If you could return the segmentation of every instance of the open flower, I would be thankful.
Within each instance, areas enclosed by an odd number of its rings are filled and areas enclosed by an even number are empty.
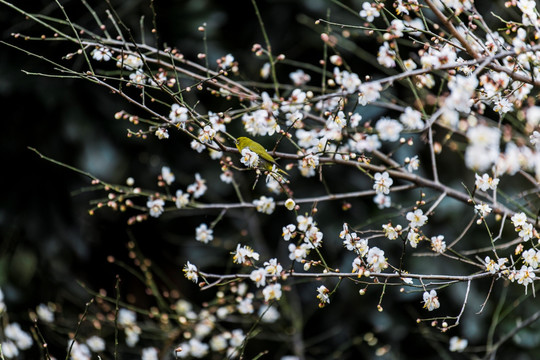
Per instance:
[[[423,294],[423,301],[424,305],[423,307],[428,309],[428,311],[432,311],[439,308],[440,307],[440,303],[438,299],[437,293],[434,289],[429,292],[425,291]]]

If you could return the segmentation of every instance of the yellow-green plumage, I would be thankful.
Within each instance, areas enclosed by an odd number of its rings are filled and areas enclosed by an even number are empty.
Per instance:
[[[246,137],[239,137],[236,141],[236,146],[240,152],[246,147],[255,153],[259,156],[259,162],[263,168],[271,172],[274,164],[276,166],[276,170],[288,176],[288,173],[278,167],[278,165],[275,160],[266,150],[262,145]]]

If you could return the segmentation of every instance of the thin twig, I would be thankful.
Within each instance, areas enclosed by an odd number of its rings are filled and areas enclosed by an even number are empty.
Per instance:
[[[525,321],[521,322],[504,336],[496,343],[493,346],[487,354],[486,353],[485,359],[495,359],[495,356],[498,349],[502,344],[509,340],[513,337],[520,331],[525,328],[537,321],[540,317],[540,311],[538,311],[527,319]]]

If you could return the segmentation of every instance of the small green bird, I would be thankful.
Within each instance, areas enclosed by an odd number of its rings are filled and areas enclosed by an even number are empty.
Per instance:
[[[240,152],[246,147],[250,150],[255,153],[259,156],[259,163],[262,168],[271,172],[274,169],[283,174],[289,176],[287,172],[279,168],[275,160],[265,149],[262,145],[246,137],[239,137],[235,142],[236,146]]]

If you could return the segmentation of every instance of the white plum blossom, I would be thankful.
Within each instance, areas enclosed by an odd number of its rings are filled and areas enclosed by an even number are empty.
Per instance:
[[[415,30],[412,32],[408,34],[414,36],[419,36],[422,34],[421,31],[426,29],[423,21],[424,20],[418,17],[414,17],[414,18],[405,20],[406,27],[411,30]]]
[[[227,184],[231,184],[233,182],[234,178],[234,173],[230,170],[224,170],[220,175],[220,180],[225,183]]]
[[[478,146],[487,147],[495,146],[498,147],[501,135],[501,131],[495,127],[489,127],[485,125],[479,125],[469,128],[466,135],[471,144]]]
[[[410,223],[410,227],[414,228],[418,228],[422,226],[427,222],[428,218],[427,216],[422,213],[424,212],[420,209],[417,209],[413,212],[409,212],[406,214],[406,218]]]
[[[262,264],[266,267],[264,269],[267,274],[272,275],[279,275],[283,271],[283,267],[278,263],[276,258],[273,258],[268,261],[264,262],[264,264]]]
[[[343,242],[344,246],[348,249],[347,250],[353,251],[358,254],[362,256],[365,256],[369,250],[368,241],[367,239],[358,238],[355,232],[351,236],[346,238]]]
[[[236,329],[231,332],[229,341],[230,345],[233,349],[230,349],[230,351],[237,351],[233,348],[237,348],[239,347],[244,343],[246,336],[243,331],[242,329]],[[235,357],[235,353],[228,353],[228,358],[232,358],[231,359]]]
[[[91,54],[94,59],[98,61],[109,61],[112,57],[112,52],[107,48],[103,47],[99,47],[99,48],[94,49]]]
[[[199,153],[202,153],[206,148],[206,146],[199,141],[195,140],[192,140],[190,144],[191,148]]]
[[[532,106],[527,109],[526,114],[526,118],[527,124],[533,128],[539,125],[540,123],[540,106]]]
[[[311,76],[300,69],[296,70],[296,71],[289,74],[289,77],[293,82],[295,86],[300,86],[305,84],[311,80]]]
[[[481,176],[477,174],[475,174],[476,179],[475,183],[476,187],[483,191],[487,191],[488,189],[495,190],[496,190],[499,180],[498,178],[493,178],[488,175],[486,173]]]
[[[241,163],[250,168],[255,168],[258,166],[259,162],[259,155],[251,150],[247,147],[244,147],[241,152]]]
[[[334,68],[334,76],[335,82],[339,85],[346,91],[349,93],[352,93],[358,90],[358,88],[361,84],[361,80],[359,78],[358,74],[349,72],[345,70],[341,71],[338,68]]]
[[[8,340],[5,340],[0,343],[4,357],[8,359],[10,359],[17,358],[19,354],[19,350],[16,345],[12,341]]]
[[[306,232],[305,234],[304,241],[309,244],[312,248],[316,248],[322,246],[323,233],[319,231],[318,227],[314,225],[312,225]]]
[[[359,126],[361,119],[362,121],[362,117],[360,114],[356,113],[355,113],[351,115],[349,120],[350,122],[350,127],[355,128],[358,126]]]
[[[326,123],[327,129],[327,131],[334,131],[338,132],[338,133],[341,138],[341,130],[347,126],[347,120],[345,115],[343,111],[340,111],[336,113],[329,116]]]
[[[535,146],[535,147],[537,151],[540,151],[540,132],[536,131],[535,130],[531,136],[530,134],[530,143]]]
[[[350,233],[349,228],[347,223],[344,223],[343,225],[343,229],[340,233],[339,236],[341,239],[345,239],[348,236],[350,236]]]
[[[141,58],[139,56],[133,55],[129,54],[131,55],[124,55],[123,57],[119,57],[117,61],[117,66],[119,67],[123,67],[129,70],[135,70],[140,68],[143,66],[143,62]]]
[[[382,194],[386,195],[389,194],[391,185],[393,184],[393,180],[389,175],[386,171],[382,174],[378,172],[374,174],[374,183],[373,188],[376,192],[378,194]]]
[[[307,231],[309,227],[311,227],[314,223],[314,221],[312,217],[310,216],[299,215],[297,218],[298,230],[303,231]]]
[[[468,345],[468,340],[466,339],[460,338],[456,336],[454,336],[450,339],[449,346],[449,350],[452,352],[463,352]]]
[[[26,332],[21,328],[19,323],[13,322],[15,323],[8,324],[4,329],[4,333],[5,337],[14,342],[19,350],[27,350],[32,346],[33,342],[32,336]]]
[[[253,270],[250,275],[250,279],[255,283],[257,287],[264,286],[266,285],[266,270],[263,268],[258,268],[260,269]]]
[[[54,314],[52,306],[47,305],[42,303],[37,306],[36,311],[37,314],[39,319],[47,323],[52,323],[54,320]],[[0,300],[1,302],[1,297]]]
[[[515,280],[520,284],[524,286],[525,286],[525,293],[527,293],[527,289],[529,284],[533,283],[534,280],[536,276],[533,268],[532,267],[528,267],[524,264],[521,269],[517,272],[515,276]],[[534,283],[533,285],[533,290],[534,288]]]
[[[362,5],[362,10],[358,14],[368,22],[373,22],[374,18],[380,16],[380,13],[378,9],[369,2],[364,2]]]
[[[472,98],[478,84],[478,79],[473,76],[467,76],[457,75],[449,79],[448,87],[451,91],[450,96],[445,99],[444,107],[452,110],[456,110],[465,113],[469,113],[472,105]]]
[[[386,237],[390,240],[394,240],[398,238],[402,229],[401,225],[394,226],[390,223],[387,224],[383,224],[382,226],[385,236]]]
[[[381,143],[377,134],[372,134],[370,135],[357,133],[353,135],[353,139],[350,139],[349,142],[350,146],[356,151],[360,153],[369,152],[373,152],[381,147]]]
[[[214,316],[208,310],[204,310],[200,312],[198,317],[200,321],[195,324],[194,331],[194,335],[198,338],[202,338],[210,334],[214,328],[216,324],[216,320]]]
[[[311,177],[315,175],[315,170],[319,164],[319,158],[318,156],[311,153],[310,153],[298,161],[298,168],[303,177]]]
[[[282,293],[281,286],[279,283],[275,283],[267,286],[263,289],[263,295],[266,302],[267,302],[274,299],[279,300],[281,299]]]
[[[487,255],[484,261],[486,268],[487,271],[493,274],[506,269],[506,265],[504,265],[508,262],[508,258],[500,258],[496,261],[492,259],[488,256]]]
[[[499,157],[499,144],[501,133],[499,129],[482,125],[477,125],[479,126],[471,127],[467,132],[467,136],[470,142],[470,143],[465,152],[465,163],[468,168],[483,171],[490,168],[495,163]]]
[[[216,134],[216,132],[210,125],[206,125],[204,128],[200,129],[198,137],[199,141],[204,144],[211,144]]]
[[[258,312],[259,317],[262,317],[261,321],[265,323],[273,323],[279,319],[280,318],[280,314],[278,310],[277,310],[275,306],[269,306],[265,304],[262,304]]]
[[[161,176],[163,180],[168,184],[166,185],[171,185],[175,180],[175,176],[171,171],[169,167],[165,166],[163,166],[161,172]]]
[[[480,203],[475,205],[475,210],[481,217],[485,217],[492,212],[492,209],[489,205],[484,203]]]
[[[263,65],[260,70],[259,75],[260,73],[261,78],[266,79],[269,77],[271,68],[270,62],[269,64],[268,62],[264,64]]]
[[[176,124],[178,123],[182,124],[182,127],[185,127],[186,121],[187,123],[189,113],[187,108],[183,106],[181,106],[175,103],[171,105],[171,110],[169,114],[169,119],[170,119],[172,123]]]
[[[274,212],[276,204],[275,203],[273,198],[271,197],[261,196],[260,198],[253,201],[253,203],[255,206],[257,211],[266,214],[271,214]]]
[[[164,200],[159,198],[155,199],[149,198],[146,205],[148,206],[150,216],[157,218],[158,217],[164,212],[164,207],[165,203]]]
[[[520,238],[524,241],[526,241],[530,239],[534,236],[533,231],[533,225],[529,223],[524,223],[526,224],[522,225],[520,230],[518,234]]]
[[[142,351],[141,356],[141,360],[159,360],[158,355],[158,351],[156,348],[152,347],[147,347],[149,348],[143,348]]]
[[[404,112],[400,115],[399,119],[404,126],[408,129],[413,130],[422,130],[425,125],[422,119],[422,114],[418,111],[410,107],[407,107]]]
[[[230,68],[233,66],[234,62],[234,57],[232,54],[228,54],[218,60],[218,64],[220,68],[225,69]]]
[[[186,207],[189,203],[189,193],[185,193],[181,190],[180,189],[176,191],[175,198],[175,203],[178,209],[179,208],[180,209]]]
[[[118,311],[117,323],[126,327],[136,325],[136,313],[133,311],[128,309],[122,308]]]
[[[196,266],[188,261],[184,267],[183,269],[184,275],[187,279],[192,281],[195,283],[199,282],[198,281],[198,270]]]
[[[503,114],[513,110],[513,104],[508,98],[504,97],[496,96],[494,100],[491,101],[493,101],[495,105],[493,108],[494,111]]]
[[[219,132],[225,132],[227,131],[226,126],[225,124],[230,121],[230,118],[227,116],[224,117],[211,111],[208,111],[208,119],[212,128],[213,129],[214,129],[216,133]]]
[[[406,169],[407,171],[411,173],[419,169],[420,163],[420,161],[417,154],[411,158],[407,157],[406,159],[405,157],[405,163],[407,164]]]
[[[518,8],[522,11],[523,15],[522,16],[522,21],[525,26],[536,26],[538,17],[536,10],[536,2],[533,0],[518,0],[517,3]]]
[[[228,343],[227,339],[231,335],[227,333],[222,333],[224,334],[213,335],[209,342],[210,346],[213,351],[219,352],[224,350],[227,349]]]
[[[384,117],[377,121],[375,128],[379,135],[379,138],[384,141],[391,141],[391,142],[399,140],[401,132],[403,129],[403,125],[396,120]]]
[[[379,82],[371,82],[365,83],[360,85],[358,89],[359,93],[359,104],[363,106],[375,101],[380,98],[382,87]]]
[[[143,70],[141,69],[137,69],[137,70],[129,75],[130,83],[138,85],[144,85],[146,82],[147,78]]]
[[[194,198],[196,199],[204,195],[206,191],[208,188],[206,184],[206,180],[202,178],[200,174],[196,172],[195,177],[195,182],[191,184],[187,187],[187,192],[193,195]]]
[[[377,205],[379,209],[389,208],[391,205],[391,197],[382,193],[378,193],[374,198],[373,200]]]
[[[536,251],[535,249],[531,249],[524,251],[522,254],[523,260],[525,264],[533,268],[533,269],[537,269],[540,261],[540,250]]]
[[[320,303],[324,305],[324,304],[328,304],[330,303],[329,290],[323,285],[322,285],[317,288],[317,299],[319,299]]]
[[[245,113],[242,117],[242,121],[244,125],[245,130],[250,134],[255,136],[256,135],[266,136],[267,135],[273,135],[276,131],[280,131],[280,127],[275,118],[272,112],[265,109],[258,109],[251,113]],[[298,108],[294,108],[295,110]]]
[[[294,89],[288,99],[281,104],[280,109],[283,112],[287,112],[292,113],[303,109],[308,106],[306,102],[307,96],[305,92],[298,88]]]
[[[396,66],[395,57],[396,59],[396,54],[394,50],[390,48],[390,46],[388,42],[384,42],[382,46],[379,47],[379,50],[377,55],[377,59],[378,63],[385,67],[390,68],[392,68]]]
[[[396,8],[396,14],[398,15],[402,14],[409,15],[409,13],[408,9],[403,2],[403,0],[396,0],[395,4]]]
[[[434,289],[429,292],[425,291],[423,294],[423,300],[424,306],[422,306],[428,310],[428,311],[432,311],[439,308],[440,307],[440,303],[438,299],[437,293]]]
[[[354,259],[352,265],[352,272],[354,273],[358,273],[359,278],[360,277],[364,274],[365,270],[365,266],[361,258],[359,257],[358,257]]]
[[[395,19],[391,21],[391,25],[387,28],[386,32],[383,34],[383,38],[388,41],[394,39],[403,37],[404,34],[403,31],[405,28],[405,24],[403,20],[399,19]]]
[[[372,247],[368,252],[366,258],[367,263],[370,265],[370,269],[375,272],[380,272],[388,267],[387,259],[384,256],[384,251],[376,247]]]
[[[155,132],[155,136],[157,136],[160,140],[169,138],[169,135],[167,129],[163,128],[158,128]]]
[[[292,210],[294,209],[296,205],[295,201],[291,198],[289,198],[285,201],[284,205],[288,210]]]
[[[416,231],[412,230],[410,230],[407,235],[407,238],[409,243],[412,248],[417,248],[418,243],[420,242],[422,238],[420,234]]]
[[[415,63],[413,59],[407,59],[403,61],[403,65],[405,69],[405,70],[410,71],[417,69],[418,65]]]
[[[101,352],[105,350],[106,346],[104,339],[100,337],[93,335],[95,336],[92,336],[86,340],[86,343],[90,349],[94,352]]]
[[[289,252],[289,258],[290,260],[294,260],[298,262],[302,262],[302,260],[306,258],[308,254],[311,247],[309,244],[303,243],[298,246],[294,244],[289,244],[288,248]]]
[[[237,244],[237,247],[233,257],[233,262],[239,264],[247,264],[251,263],[251,260],[255,260],[255,261],[259,260],[260,255],[251,248],[252,247],[246,246],[242,246],[239,244]]]
[[[209,155],[212,160],[219,160],[223,157],[223,153],[222,151],[218,151],[211,148],[206,149],[208,150]],[[215,146],[216,144],[214,140],[213,142],[212,140],[211,145]]]
[[[527,222],[527,217],[525,213],[522,212],[514,214],[511,218],[511,220],[513,224],[516,228],[520,227],[526,224]]]
[[[213,239],[213,230],[209,228],[208,227],[205,223],[201,223],[196,229],[196,240],[205,244],[210,243]]]
[[[189,352],[193,357],[198,358],[202,358],[206,356],[208,354],[209,350],[209,345],[203,342],[196,338],[193,338],[189,340]]]
[[[441,254],[446,251],[446,242],[444,241],[444,237],[443,235],[439,235],[431,238],[431,246],[433,251],[437,253]]]
[[[293,236],[294,238],[294,233],[296,229],[296,227],[294,224],[290,224],[282,228],[282,237],[283,237],[285,241],[289,241]]]
[[[91,358],[91,352],[89,348],[86,344],[82,343],[82,344],[74,340],[70,340],[68,344],[68,348],[71,349],[70,356],[71,359],[84,360],[90,360]]]

